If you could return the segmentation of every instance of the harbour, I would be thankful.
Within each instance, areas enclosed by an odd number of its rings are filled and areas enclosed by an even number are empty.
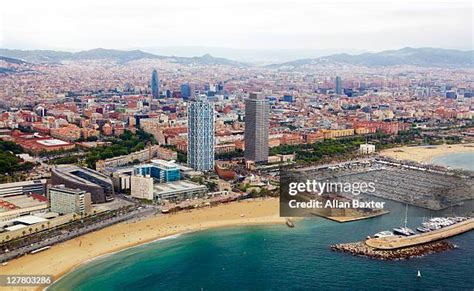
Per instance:
[[[396,231],[392,232],[388,231],[383,231],[376,234],[374,238],[370,237],[366,240],[352,243],[343,243],[330,246],[331,250],[344,252],[375,259],[390,260],[410,259],[411,258],[424,256],[429,254],[438,253],[449,250],[454,249],[455,245],[450,242],[446,241],[446,239],[456,236],[474,229],[474,218],[464,218],[458,222],[448,226],[431,231],[418,234],[414,234],[407,232],[403,235],[395,235]],[[412,230],[404,226],[401,230]],[[438,220],[443,221],[440,217]]]
[[[365,244],[369,246],[377,249],[386,250],[390,250],[402,248],[413,247],[413,246],[425,244],[452,237],[474,229],[474,217],[450,226],[436,230],[432,231],[409,236],[387,236],[379,238],[371,238],[365,241]]]

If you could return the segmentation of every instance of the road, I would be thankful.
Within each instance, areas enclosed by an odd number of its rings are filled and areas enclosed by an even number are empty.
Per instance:
[[[52,245],[69,240],[76,237],[110,226],[117,223],[133,219],[137,219],[149,216],[155,214],[158,208],[152,207],[146,207],[144,208],[138,209],[120,216],[114,217],[104,220],[98,222],[92,225],[90,225],[71,231],[63,230],[61,234],[52,238],[47,239],[40,242],[36,243],[10,251],[1,255],[0,262],[5,262],[22,255],[43,247]]]

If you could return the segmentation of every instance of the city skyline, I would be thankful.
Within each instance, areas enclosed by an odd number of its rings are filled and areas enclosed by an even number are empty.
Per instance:
[[[86,290],[283,290],[288,287],[299,290],[385,289],[422,290],[447,289],[466,290],[474,286],[472,274],[474,215],[474,64],[472,3],[466,0],[236,0],[114,1],[4,0],[0,14],[0,285],[11,289]]]

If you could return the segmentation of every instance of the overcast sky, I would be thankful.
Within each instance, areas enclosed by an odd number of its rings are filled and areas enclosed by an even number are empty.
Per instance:
[[[375,51],[405,47],[437,47],[463,49],[473,49],[473,7],[470,1],[457,1],[453,0],[439,1],[411,0],[346,1],[288,0],[150,0],[30,0],[2,0],[0,7],[1,12],[0,31],[0,48],[81,50],[100,47],[120,49],[173,46],[202,46],[247,49],[321,49],[348,48]]]

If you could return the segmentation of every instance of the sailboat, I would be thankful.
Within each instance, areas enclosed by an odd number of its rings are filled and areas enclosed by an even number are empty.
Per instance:
[[[408,204],[406,204],[406,211],[405,216],[404,227],[396,228],[393,229],[393,233],[401,235],[406,236],[414,235],[415,233],[413,230],[407,227],[407,218],[408,208]]]
[[[422,233],[429,232],[432,230],[428,227],[427,228],[428,223],[426,221],[425,216],[424,216],[420,227],[416,228],[417,231]]]
[[[421,273],[420,270],[418,270],[417,275],[418,279],[419,278],[421,277]]]

